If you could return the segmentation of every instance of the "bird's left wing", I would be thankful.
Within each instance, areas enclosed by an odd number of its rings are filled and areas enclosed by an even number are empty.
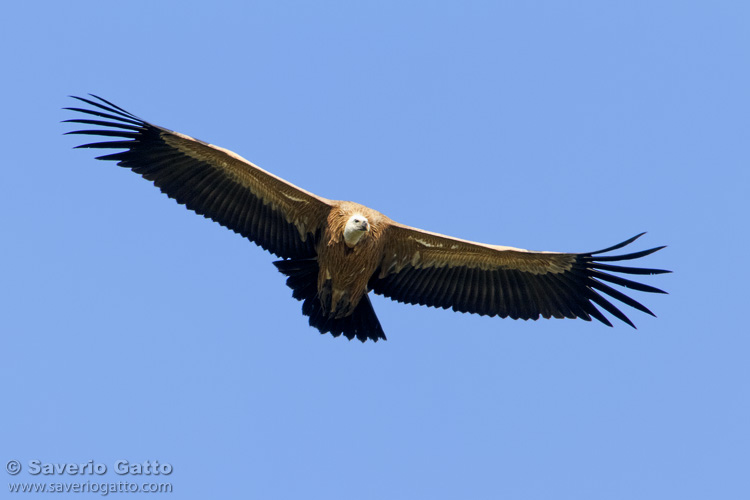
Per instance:
[[[482,244],[441,235],[395,223],[386,231],[382,263],[368,285],[374,292],[401,302],[453,309],[457,311],[517,319],[560,318],[581,318],[590,322],[592,317],[607,325],[613,326],[597,306],[633,327],[633,323],[605,295],[653,316],[651,310],[606,283],[610,283],[643,292],[666,293],[656,288],[621,277],[616,274],[646,275],[670,272],[663,270],[613,265],[609,262],[636,259],[651,254],[664,246],[622,255],[600,255],[627,246],[642,234],[603,250],[585,253],[536,252],[510,247]]]
[[[151,181],[165,193],[190,209],[227,227],[256,243],[281,258],[309,258],[315,255],[315,236],[322,227],[331,208],[329,200],[310,193],[256,166],[233,152],[149,123],[113,104],[96,96],[91,96],[96,100],[74,97],[94,108],[65,108],[70,110],[86,114],[86,118],[71,119],[65,121],[106,128],[73,131],[68,133],[109,137],[117,140],[80,145],[79,148],[124,149],[124,151],[97,157],[103,160],[113,160]]]

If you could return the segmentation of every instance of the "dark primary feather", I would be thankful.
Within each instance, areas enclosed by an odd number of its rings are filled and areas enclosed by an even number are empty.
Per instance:
[[[613,274],[650,275],[671,272],[664,270],[621,266],[601,263],[636,259],[653,253],[665,247],[659,247],[623,255],[599,255],[624,247],[640,237],[642,233],[619,244],[606,249],[576,255],[571,270],[559,273],[535,274],[514,269],[499,268],[488,270],[458,266],[454,268],[416,267],[408,263],[400,271],[381,277],[377,271],[368,285],[374,292],[404,303],[417,304],[491,316],[509,317],[514,319],[563,318],[579,318],[589,321],[594,318],[609,326],[613,326],[597,306],[633,327],[632,321],[609,300],[615,300],[653,316],[652,312],[642,304],[606,283],[610,283],[634,290],[653,293],[666,293],[660,289]]]
[[[297,228],[285,218],[281,212],[272,208],[218,165],[185,154],[166,143],[161,135],[173,132],[144,121],[119,107],[99,97],[91,96],[97,100],[75,97],[93,108],[70,107],[66,109],[94,117],[65,120],[66,122],[107,128],[78,130],[67,133],[120,139],[83,144],[77,148],[120,149],[124,151],[103,155],[96,159],[117,161],[119,165],[130,169],[151,181],[165,193],[190,209],[231,229],[278,256],[285,258],[307,258],[315,255],[315,233],[302,242]]]

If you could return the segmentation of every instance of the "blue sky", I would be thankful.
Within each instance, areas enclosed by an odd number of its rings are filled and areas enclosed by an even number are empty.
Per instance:
[[[112,465],[118,460],[170,462],[174,498],[357,499],[469,498],[568,499],[748,498],[750,462],[747,259],[750,9],[745,2],[247,2],[181,2],[14,2],[5,7],[0,27],[3,108],[2,285],[0,289],[0,337],[3,414],[0,436],[1,462],[18,460],[24,469],[6,482],[117,481]],[[540,250],[591,251],[648,230],[635,249],[667,244],[668,248],[642,261],[643,265],[675,271],[646,281],[671,293],[663,297],[635,293],[659,318],[627,310],[639,329],[566,320],[516,322],[398,304],[376,296],[372,300],[389,341],[363,344],[320,335],[310,327],[272,263],[273,257],[230,231],[191,213],[130,172],[93,159],[93,151],[72,150],[81,137],[64,136],[69,94],[96,93],[148,120],[233,150],[275,174],[327,198],[359,201],[402,223],[467,239]],[[105,476],[32,476],[27,471],[30,460],[54,463],[102,462],[110,469]]]

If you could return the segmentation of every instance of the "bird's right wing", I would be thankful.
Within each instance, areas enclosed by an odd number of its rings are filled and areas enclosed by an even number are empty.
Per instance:
[[[609,283],[644,292],[665,293],[655,287],[624,278],[617,274],[644,275],[665,273],[670,271],[609,264],[613,262],[636,259],[651,254],[662,247],[621,255],[600,255],[623,247],[637,239],[640,235],[608,248],[594,252],[578,253],[539,252],[467,241],[395,223],[388,229],[379,271],[370,281],[369,286],[374,292],[401,302],[453,309],[457,311],[517,319],[566,318],[596,319],[609,326],[613,326],[596,305],[630,325],[635,326],[606,296],[652,315],[650,310],[624,293],[608,285]]]
[[[94,108],[64,108],[94,117],[71,119],[65,121],[107,128],[74,131],[68,133],[112,137],[118,140],[83,144],[78,148],[121,149],[126,151],[100,156],[96,159],[117,161],[118,165],[129,168],[155,184],[163,192],[188,208],[238,233],[278,256],[284,258],[307,258],[315,255],[315,240],[331,208],[330,201],[306,191],[256,166],[233,152],[149,123],[101,98],[92,96],[96,100],[74,97]]]

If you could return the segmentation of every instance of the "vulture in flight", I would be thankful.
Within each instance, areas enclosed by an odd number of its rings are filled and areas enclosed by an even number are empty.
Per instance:
[[[323,333],[366,341],[386,338],[367,294],[371,291],[400,302],[512,319],[565,318],[595,319],[612,327],[600,308],[633,327],[629,318],[610,301],[614,299],[653,316],[648,308],[609,284],[644,292],[665,293],[660,289],[619,276],[660,274],[669,271],[612,264],[644,257],[664,247],[616,255],[604,255],[634,242],[641,234],[606,249],[584,253],[541,252],[468,241],[403,225],[374,210],[354,202],[330,200],[308,192],[264,170],[230,151],[152,124],[93,94],[90,98],[74,97],[88,106],[64,108],[82,114],[80,118],[65,121],[97,127],[67,133],[100,136],[108,139],[77,147],[120,151],[97,157],[116,162],[147,179],[180,204],[236,232],[282,259],[274,262],[309,318],[309,324]]]

